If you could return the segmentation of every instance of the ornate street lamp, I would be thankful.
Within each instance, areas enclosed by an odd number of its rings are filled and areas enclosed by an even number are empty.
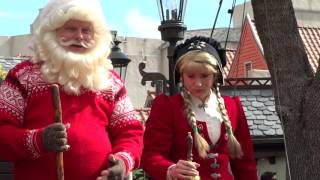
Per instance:
[[[149,73],[142,71],[145,67],[145,63],[140,63],[139,68],[140,73],[142,76],[142,84],[145,85],[146,81],[152,81],[151,85],[156,87],[156,93],[160,93],[158,92],[173,94],[177,91],[174,81],[174,69],[175,63],[172,58],[174,49],[176,45],[177,41],[184,39],[184,33],[186,30],[186,26],[183,24],[184,16],[186,8],[187,0],[157,0],[158,10],[159,8],[159,13],[161,21],[161,25],[157,28],[161,33],[162,40],[169,42],[169,46],[167,50],[167,54],[169,65],[169,82],[165,77],[165,76],[160,73],[152,72],[154,73]]]
[[[120,76],[123,80],[124,81],[125,81],[127,68],[128,65],[131,60],[127,57],[127,55],[122,52],[119,46],[119,44],[122,42],[116,39],[117,33],[115,32],[111,32],[114,34],[113,47],[111,48],[111,52],[109,56],[110,60],[111,59],[114,69]]]
[[[159,8],[159,13],[161,21],[161,25],[157,28],[161,32],[161,36],[162,40],[169,42],[169,46],[167,50],[167,55],[169,62],[169,88],[170,94],[174,94],[177,90],[175,86],[174,79],[174,69],[175,63],[172,58],[174,49],[176,45],[177,41],[184,39],[184,32],[186,31],[186,27],[183,23],[186,8],[187,0],[157,0],[158,10]]]
[[[187,0],[157,0],[158,10],[159,8],[159,13],[161,21],[161,25],[157,29],[161,32],[162,40],[170,42],[176,42],[183,39],[184,37],[184,33],[186,29],[186,27],[183,23],[186,8]]]

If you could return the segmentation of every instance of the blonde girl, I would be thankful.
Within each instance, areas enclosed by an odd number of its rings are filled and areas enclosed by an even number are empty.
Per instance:
[[[198,176],[203,180],[210,179],[231,180],[236,179],[245,180],[257,180],[256,167],[253,155],[253,150],[247,123],[238,97],[233,98],[221,96],[220,87],[223,82],[222,69],[225,64],[225,52],[215,40],[203,37],[194,37],[187,40],[176,48],[173,59],[176,61],[176,81],[181,84],[181,92],[175,95],[169,96],[161,95],[154,100],[151,112],[146,124],[146,129],[144,139],[145,143],[142,160],[142,165],[146,172],[154,179],[189,179]],[[194,143],[194,155],[193,162],[187,161],[187,152],[186,139],[188,132],[192,132]]]

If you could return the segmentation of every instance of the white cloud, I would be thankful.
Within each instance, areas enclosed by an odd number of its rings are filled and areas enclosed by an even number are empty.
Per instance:
[[[130,31],[133,36],[138,37],[149,38],[160,39],[161,37],[161,35],[159,31],[158,32],[158,28],[160,21],[156,21],[151,18],[150,17],[141,15],[141,14],[138,9],[133,9],[129,11],[126,17],[126,23],[128,27],[128,31]]]

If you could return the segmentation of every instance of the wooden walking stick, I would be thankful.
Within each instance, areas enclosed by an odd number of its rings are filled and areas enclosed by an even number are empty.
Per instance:
[[[53,107],[54,105],[55,114],[54,121],[62,123],[62,118],[61,105],[60,98],[59,89],[58,85],[54,84],[51,87],[52,93]],[[63,152],[57,152],[56,157],[56,162],[57,176],[57,180],[64,180],[64,173],[63,156]]]
[[[193,145],[193,138],[190,131],[189,133],[188,131],[187,140],[187,161],[191,161],[192,163],[193,159],[193,155],[192,151]],[[191,180],[200,180],[200,176],[195,176],[191,178],[193,179]]]
[[[193,161],[193,155],[192,151],[193,145],[193,138],[190,131],[189,133],[188,131],[187,140],[187,161]]]

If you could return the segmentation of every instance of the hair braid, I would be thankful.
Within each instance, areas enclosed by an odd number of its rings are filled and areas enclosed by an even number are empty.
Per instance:
[[[193,131],[194,137],[194,143],[197,150],[201,158],[206,158],[207,156],[207,152],[210,150],[209,145],[205,139],[199,134],[196,122],[195,114],[192,110],[191,105],[191,97],[189,93],[184,89],[186,88],[182,88],[183,97],[184,101],[185,108],[184,111],[187,118],[188,122],[191,127]]]
[[[217,96],[218,104],[219,108],[221,112],[223,122],[225,123],[226,130],[228,134],[228,146],[230,154],[231,157],[233,158],[238,157],[236,158],[240,158],[243,154],[240,143],[238,141],[235,137],[233,133],[231,123],[229,118],[227,114],[227,111],[225,107],[224,101],[221,95],[220,90],[220,85],[218,82],[215,87]]]

